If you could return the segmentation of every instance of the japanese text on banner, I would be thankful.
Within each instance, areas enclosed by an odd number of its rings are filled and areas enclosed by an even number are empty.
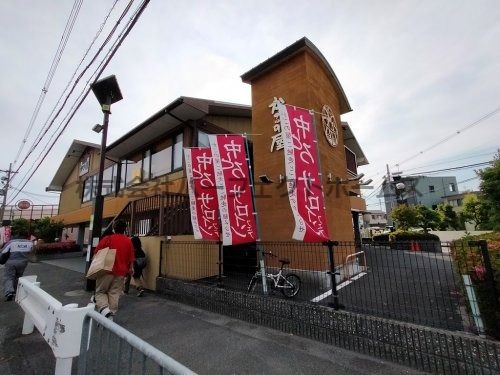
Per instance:
[[[284,151],[289,200],[295,220],[294,239],[306,242],[321,242],[329,240],[326,216],[323,189],[319,165],[317,145],[315,130],[314,117],[308,110],[278,103],[282,131],[284,143]]]
[[[190,202],[191,220],[195,239],[220,240],[219,210],[214,168],[213,163],[212,153],[210,148],[184,148],[185,159],[188,182],[188,187]]]
[[[234,245],[255,242],[257,238],[257,233],[252,194],[250,183],[249,172],[245,148],[245,140],[243,136],[239,135],[210,135],[209,138],[213,156],[222,228],[222,239],[224,245]]]

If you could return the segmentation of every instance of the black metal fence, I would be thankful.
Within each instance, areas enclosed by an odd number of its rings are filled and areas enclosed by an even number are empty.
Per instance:
[[[126,222],[130,234],[135,235],[178,235],[193,234],[192,227],[190,220],[189,198],[188,194],[166,193],[143,198],[129,202],[121,212],[112,221],[119,219]]]
[[[452,258],[451,243],[409,242],[361,245],[350,242],[336,243],[330,247],[325,244],[312,244],[293,242],[263,242],[251,245],[219,248],[218,242],[165,242],[162,246],[160,269],[160,276],[257,294],[264,294],[262,276],[258,273],[259,249],[263,249],[265,261],[267,292],[270,297],[290,299],[297,302],[333,306],[348,311],[446,329],[481,333],[481,328],[472,313],[478,302],[466,292],[463,284],[461,272]],[[251,279],[255,279],[255,285],[248,291]],[[297,288],[299,292],[291,293],[292,288]],[[298,278],[287,278],[291,273]],[[283,277],[279,276],[281,268]]]

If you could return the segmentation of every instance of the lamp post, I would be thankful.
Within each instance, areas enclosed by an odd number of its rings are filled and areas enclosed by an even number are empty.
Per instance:
[[[102,195],[102,187],[106,148],[107,134],[111,104],[119,101],[123,98],[117,81],[115,75],[112,75],[95,82],[90,86],[99,103],[104,114],[103,125],[101,126],[97,125],[92,129],[98,133],[102,131],[101,147],[100,152],[100,160],[95,200],[94,205],[93,214],[90,221],[89,240],[87,249],[86,266],[87,273],[93,255],[93,251],[97,244],[101,235],[102,227],[103,207],[104,199]],[[95,288],[95,281],[87,279],[85,288],[88,292]]]

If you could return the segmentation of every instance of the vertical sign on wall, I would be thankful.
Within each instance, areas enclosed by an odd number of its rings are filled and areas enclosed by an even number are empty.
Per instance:
[[[222,228],[222,237],[223,245],[234,245],[255,242],[257,238],[257,231],[253,205],[248,166],[246,158],[245,143],[244,137],[240,135],[209,135],[209,139],[213,157]]]
[[[323,189],[319,164],[319,159],[316,134],[313,114],[304,109],[278,103],[280,119],[284,142],[284,152],[289,200],[295,221],[295,227],[292,239],[308,242],[322,242],[329,239],[326,217]]]
[[[215,174],[213,164],[212,152],[210,148],[184,148],[184,152],[190,204],[191,220],[195,239],[220,240],[220,235],[219,214],[217,192],[215,180]]]

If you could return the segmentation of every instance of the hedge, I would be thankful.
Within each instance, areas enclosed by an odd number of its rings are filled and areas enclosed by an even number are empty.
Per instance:
[[[77,245],[75,241],[63,241],[65,242],[45,243],[40,243],[35,246],[35,254],[48,254],[61,253],[76,252],[81,251],[81,246]]]
[[[375,242],[380,242],[413,241],[440,241],[439,237],[436,235],[428,233],[398,230],[390,233],[385,233],[373,236],[372,240]]]

